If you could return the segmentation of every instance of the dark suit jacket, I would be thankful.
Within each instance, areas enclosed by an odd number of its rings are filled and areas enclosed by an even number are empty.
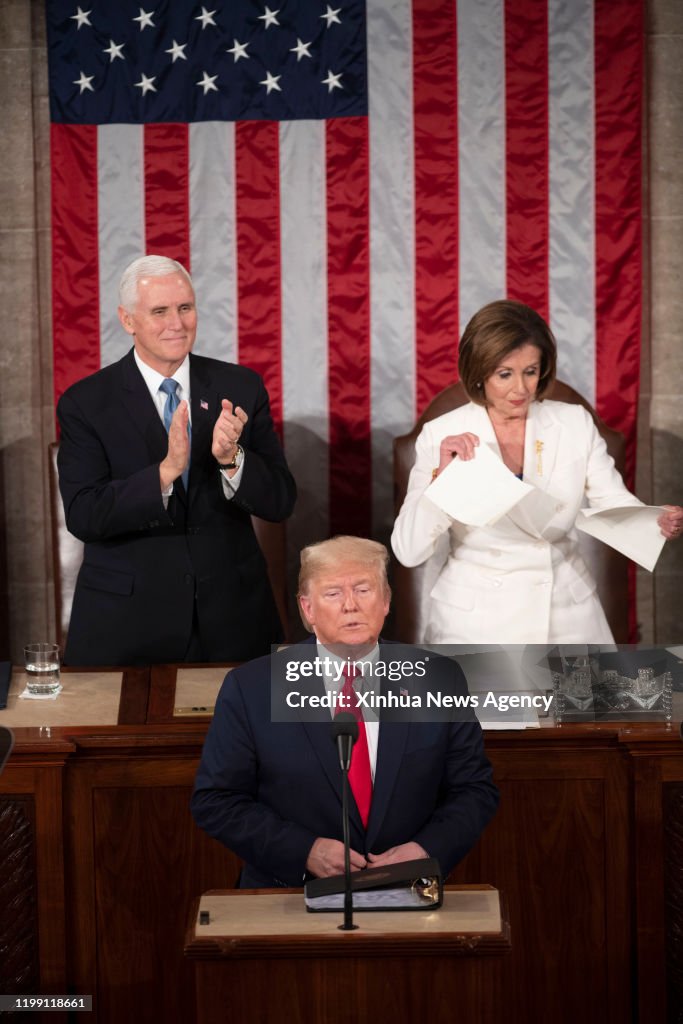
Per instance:
[[[224,681],[203,750],[192,800],[192,810],[196,823],[246,861],[240,883],[244,887],[301,886],[310,849],[317,836],[342,840],[341,791],[342,779],[336,747],[331,738],[331,712],[322,708],[317,721],[273,722],[271,712],[271,672],[280,683],[292,654],[285,650],[270,658],[263,658],[232,671]],[[351,847],[361,852],[380,853],[393,846],[414,840],[439,861],[445,877],[474,844],[497,807],[497,792],[484,751],[480,726],[471,713],[466,721],[386,721],[382,712],[372,804],[366,834],[352,798],[350,819]],[[460,668],[449,660],[430,655],[429,687],[464,693],[466,688]],[[414,648],[382,643],[380,656],[387,661],[417,658]],[[408,680],[393,687],[415,690],[415,681]]]
[[[183,660],[191,633],[195,600],[205,658],[214,661],[244,660],[266,652],[280,629],[263,557],[251,526],[251,514],[276,522],[290,515],[297,492],[272,424],[267,393],[260,375],[244,367],[190,355],[192,443],[188,493],[179,478],[165,510],[162,502],[158,468],[167,451],[168,437],[131,351],[122,360],[71,386],[60,400],[57,411],[61,430],[59,476],[68,529],[85,543],[84,560],[77,583],[65,655],[68,664],[134,664]],[[249,417],[240,440],[247,455],[240,485],[234,500],[225,499],[218,467],[211,453],[212,432],[224,397],[241,406]]]

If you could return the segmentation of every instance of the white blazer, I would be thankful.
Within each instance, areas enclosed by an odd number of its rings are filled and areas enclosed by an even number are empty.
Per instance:
[[[472,432],[501,458],[493,426],[486,410],[473,402],[427,423],[416,441],[416,460],[410,476],[406,497],[393,529],[392,547],[400,563],[414,567],[428,560],[448,536],[446,561],[431,589],[427,631],[422,640],[434,643],[490,644],[531,643],[610,643],[613,638],[596,593],[596,584],[580,554],[575,520],[585,498],[591,507],[643,504],[626,488],[589,413],[582,406],[544,400],[531,404],[526,423],[523,478],[536,489],[492,527],[471,527],[454,520],[427,499],[433,468],[439,465],[439,446],[444,436]]]

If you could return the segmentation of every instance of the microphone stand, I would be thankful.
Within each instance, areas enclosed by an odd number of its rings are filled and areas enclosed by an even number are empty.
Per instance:
[[[349,787],[348,773],[350,768],[353,746],[358,736],[358,724],[354,715],[349,712],[339,712],[333,720],[332,729],[332,738],[336,741],[342,775],[342,815],[344,854],[344,924],[337,926],[341,930],[353,930],[357,928],[352,919],[353,910],[350,861]]]
[[[350,840],[349,811],[348,807],[349,797],[348,767],[342,766],[343,777],[342,798],[343,832],[344,852],[344,871],[345,879],[344,902],[344,922],[338,926],[338,930],[355,930],[359,927],[353,924],[353,906],[350,863]]]

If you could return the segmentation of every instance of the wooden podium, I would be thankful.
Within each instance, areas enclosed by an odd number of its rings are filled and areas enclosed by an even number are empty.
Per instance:
[[[487,886],[456,886],[446,889],[443,907],[437,911],[359,912],[354,915],[355,931],[340,932],[342,913],[306,913],[300,890],[210,891],[194,903],[184,954],[195,961],[198,1024],[290,1022],[294,1024],[353,1024],[391,1020],[393,1024],[410,1024],[423,1019],[435,1024],[503,1019],[505,999],[501,984],[501,957],[511,949],[509,924],[497,890]],[[209,911],[210,924],[199,924],[199,911]]]

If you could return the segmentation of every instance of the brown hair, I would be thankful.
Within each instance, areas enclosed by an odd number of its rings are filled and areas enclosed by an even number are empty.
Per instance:
[[[541,351],[541,362],[536,399],[541,400],[555,379],[556,365],[556,342],[548,325],[538,313],[524,304],[509,300],[499,300],[488,304],[475,313],[467,325],[460,341],[458,367],[459,375],[470,400],[481,405],[486,405],[483,384],[510,352],[531,343]]]

